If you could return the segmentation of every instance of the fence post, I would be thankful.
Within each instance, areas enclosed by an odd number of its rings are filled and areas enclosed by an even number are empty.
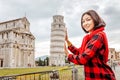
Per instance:
[[[58,71],[54,71],[53,69],[53,71],[50,75],[50,80],[59,80],[59,75]]]
[[[73,65],[72,74],[72,80],[78,80],[78,69],[74,67],[76,66]]]

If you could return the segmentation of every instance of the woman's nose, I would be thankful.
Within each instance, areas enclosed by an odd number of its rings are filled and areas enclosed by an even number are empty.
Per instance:
[[[84,23],[84,26],[88,26],[86,25],[88,24],[86,20]]]

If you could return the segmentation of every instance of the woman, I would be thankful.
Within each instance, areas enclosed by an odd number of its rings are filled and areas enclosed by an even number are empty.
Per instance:
[[[85,32],[86,33],[87,33],[85,37],[84,37],[80,48],[76,48],[69,40],[68,38],[67,31],[66,32],[66,36],[65,41],[66,39],[67,46],[65,44],[65,52],[67,56],[69,61],[79,65],[84,65],[85,76],[85,80],[116,80],[115,77],[115,76],[111,68],[107,65],[108,57],[108,43],[105,32],[104,33],[104,28],[106,25],[105,23],[94,10],[90,10],[86,12],[82,15],[81,20],[81,24],[82,28]],[[73,54],[69,54],[68,50],[69,49]],[[66,47],[68,46],[68,49]]]

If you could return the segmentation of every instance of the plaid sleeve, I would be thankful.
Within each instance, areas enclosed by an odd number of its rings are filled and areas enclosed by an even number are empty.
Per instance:
[[[103,39],[102,35],[98,34],[97,34],[95,35],[94,35],[90,41],[86,44],[85,51],[81,54],[77,55],[71,54],[68,55],[68,59],[69,61],[74,63],[77,64],[86,64],[95,54],[98,49],[102,47],[103,43]]]
[[[79,53],[79,49],[77,48],[73,45],[69,46],[68,48],[74,55],[78,55]]]

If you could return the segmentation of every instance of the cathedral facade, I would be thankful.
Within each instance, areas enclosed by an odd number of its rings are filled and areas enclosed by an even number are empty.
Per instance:
[[[65,64],[65,55],[64,50],[65,36],[65,28],[64,17],[60,15],[56,15],[54,16],[53,17],[53,21],[51,25],[51,37],[50,46],[50,50],[49,65],[52,66],[64,66]]]
[[[35,38],[30,31],[30,24],[26,17],[22,17],[24,18],[21,18],[0,23],[0,67],[33,67],[35,66],[35,62],[34,58],[35,54]]]

